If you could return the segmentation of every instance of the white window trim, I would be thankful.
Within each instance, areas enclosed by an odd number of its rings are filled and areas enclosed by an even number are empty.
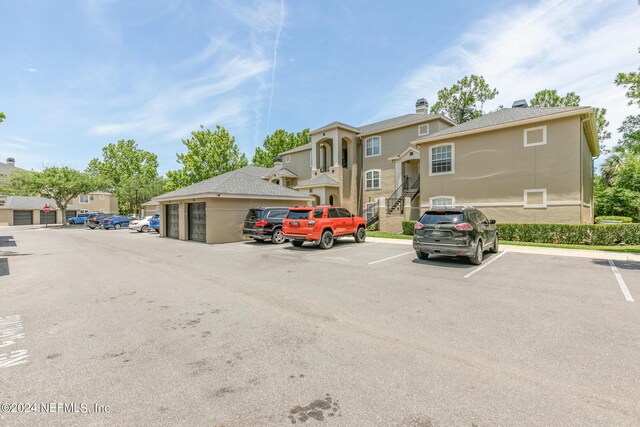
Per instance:
[[[310,153],[310,158],[309,156],[310,163],[310,167],[313,168],[313,153],[314,155],[313,149]]]
[[[547,208],[547,188],[541,189],[528,189],[524,190],[524,208],[526,209]],[[528,204],[528,197],[529,193],[542,193],[543,199],[542,204]]]
[[[451,142],[447,142],[445,143],[437,144],[429,146],[429,165],[428,163],[429,176],[435,176],[444,175],[455,174],[455,143]],[[432,164],[433,148],[441,146],[446,146],[451,145],[451,171],[445,172],[433,172]]]
[[[544,126],[535,127],[531,128],[527,128],[523,130],[524,136],[524,147],[529,147],[542,145],[546,145],[547,143],[547,127],[546,125]],[[537,142],[529,143],[528,140],[528,132],[535,131],[537,130],[542,130],[543,136],[543,138],[541,142]]]
[[[448,206],[455,206],[455,197],[453,196],[445,195],[442,195],[438,196],[434,196],[429,198],[429,207],[432,208],[433,208],[433,200],[435,199],[446,198],[451,199],[452,202],[451,205],[445,205]]]
[[[425,124],[418,125],[418,136],[424,136],[429,134],[430,132],[430,124],[428,123],[423,123]],[[427,126],[427,132],[425,133],[421,133],[420,130],[423,126]]]
[[[87,194],[83,195],[80,195],[79,198],[79,203],[82,204],[89,204],[90,202],[90,196]],[[84,202],[82,201],[84,196],[85,197],[87,198],[86,200],[88,201]]]
[[[290,163],[291,161],[291,157],[290,155],[286,155],[284,159],[285,161],[285,163]]]
[[[365,158],[373,157],[377,157],[382,155],[382,140],[381,136],[377,135],[372,136],[365,138],[364,151]],[[377,154],[367,155],[367,141],[368,141],[375,138],[379,138],[379,153]]]
[[[366,170],[364,175],[365,179],[364,178],[365,186],[365,190],[380,190],[382,187],[382,176],[381,169],[369,169],[371,170]],[[379,186],[375,187],[368,187],[367,184],[368,179],[367,178],[367,174],[370,172],[378,172],[379,176],[378,180],[379,184]],[[374,179],[375,178],[370,179],[373,181]]]

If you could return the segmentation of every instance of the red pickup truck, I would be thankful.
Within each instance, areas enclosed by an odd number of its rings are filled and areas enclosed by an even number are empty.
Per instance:
[[[314,206],[290,208],[283,225],[282,233],[294,246],[299,247],[305,242],[317,243],[321,249],[328,249],[332,247],[335,239],[339,237],[353,236],[358,244],[364,242],[366,237],[366,220],[362,217],[353,215],[345,208],[334,206]]]

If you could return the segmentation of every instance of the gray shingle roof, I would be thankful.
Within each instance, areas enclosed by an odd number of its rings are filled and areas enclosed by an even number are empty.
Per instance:
[[[274,197],[280,197],[304,200],[312,199],[311,197],[297,191],[265,181],[261,177],[267,175],[273,169],[267,168],[261,168],[254,166],[248,166],[243,168],[233,171],[163,194],[152,199],[152,201],[162,199],[176,199],[198,195],[211,193],[223,195],[246,196],[254,196],[258,198],[261,196]]]
[[[427,140],[440,136],[456,134],[462,132],[475,130],[525,120],[543,117],[575,110],[582,110],[589,107],[543,107],[541,108],[533,107],[527,108],[504,108],[500,110],[486,114],[480,117],[450,128],[444,129],[430,135],[420,140]]]
[[[298,187],[302,188],[302,187],[325,186],[338,186],[338,182],[334,180],[325,174],[322,174],[305,181],[299,183]]]
[[[250,165],[240,169],[245,173],[254,176],[261,177],[268,176],[275,169],[271,168],[268,168],[251,165]]]
[[[0,175],[3,175],[8,176],[11,171],[16,171],[25,170],[6,163],[0,162]]]
[[[297,175],[291,171],[286,168],[280,168],[282,169],[275,170],[275,171],[277,175],[292,178],[297,178]]]
[[[57,205],[53,200],[42,197],[20,196],[6,196],[3,207],[7,209],[29,209],[33,210],[38,209],[43,209],[45,205],[53,206],[57,210]],[[70,204],[66,209],[73,210],[79,209],[79,207]]]
[[[426,114],[414,113],[412,114],[408,114],[392,118],[369,124],[365,125],[359,127],[361,134],[368,134],[399,126],[408,125],[432,119],[438,117],[438,114]]]

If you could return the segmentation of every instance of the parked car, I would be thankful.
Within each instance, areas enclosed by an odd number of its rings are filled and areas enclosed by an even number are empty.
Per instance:
[[[427,259],[432,254],[451,256],[468,256],[472,264],[478,265],[482,263],[485,250],[495,253],[499,251],[499,239],[495,220],[488,220],[478,209],[471,207],[452,208],[433,209],[426,211],[415,224],[414,229],[413,246],[419,259]]]
[[[127,216],[119,215],[114,216],[103,219],[100,223],[101,227],[107,230],[112,228],[115,229],[119,229],[123,227],[128,227],[131,221],[131,217]]]
[[[269,240],[275,244],[283,244],[286,240],[282,233],[282,226],[285,218],[289,210],[285,207],[261,207],[257,208],[249,209],[244,221],[243,232],[243,236],[252,238],[257,241],[264,241]]]
[[[100,226],[100,221],[104,220],[104,219],[115,215],[113,214],[100,213],[98,214],[91,214],[86,218],[85,222],[85,226],[91,229],[94,229]]]
[[[134,230],[140,232],[148,232],[150,227],[149,228],[149,223],[153,216],[146,216],[146,217],[139,219],[135,219],[135,218],[130,222],[129,227],[130,230]]]
[[[283,225],[283,236],[291,241],[293,246],[300,247],[305,242],[311,242],[323,249],[328,249],[332,247],[335,239],[340,237],[353,236],[358,244],[364,242],[366,237],[366,221],[363,217],[355,216],[343,207],[329,206],[317,206],[315,207],[300,207],[290,208]]]
[[[160,223],[160,215],[156,213],[157,214],[154,214],[149,223],[149,227],[159,233]]]
[[[76,216],[72,217],[68,219],[68,224],[72,225],[79,224],[84,224],[86,219],[90,216],[90,213],[81,213]]]

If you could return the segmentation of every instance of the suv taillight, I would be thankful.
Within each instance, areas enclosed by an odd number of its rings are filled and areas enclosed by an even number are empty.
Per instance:
[[[466,222],[465,222],[454,225],[456,226],[453,227],[458,230],[472,230],[473,228],[474,227],[470,224]]]
[[[420,222],[416,222],[414,225],[414,229],[417,230],[418,230],[424,227],[424,226],[425,225]]]
[[[309,228],[313,228],[315,226],[316,222],[317,221],[313,220],[314,219],[308,221],[308,226]]]
[[[254,224],[258,227],[263,227],[267,225],[269,223],[265,220],[261,220],[255,223],[257,224]]]

